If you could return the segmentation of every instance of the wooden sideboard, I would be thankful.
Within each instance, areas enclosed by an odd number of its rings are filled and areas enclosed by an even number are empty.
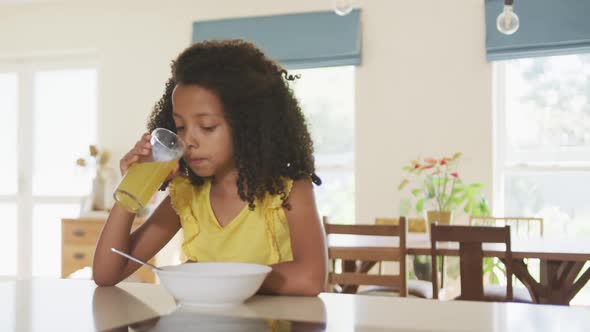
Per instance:
[[[91,267],[96,244],[106,218],[98,217],[88,217],[90,218],[62,219],[62,262],[61,277],[66,278],[75,272],[86,267]],[[155,274],[148,268],[143,266],[130,277],[128,281],[137,280],[142,282],[155,283]],[[143,219],[137,218],[134,222],[132,227],[133,231],[143,223]],[[149,262],[153,263],[153,260]]]

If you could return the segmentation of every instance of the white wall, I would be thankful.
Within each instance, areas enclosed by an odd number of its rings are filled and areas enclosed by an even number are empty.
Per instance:
[[[401,167],[417,156],[440,156],[462,150],[466,158],[459,171],[466,181],[486,183],[487,197],[491,198],[492,180],[492,119],[491,96],[491,67],[485,60],[484,10],[482,0],[443,1],[435,0],[408,1],[375,1],[364,1],[363,20],[363,66],[359,68],[357,86],[357,175],[358,219],[363,222],[370,222],[375,215],[397,215],[399,198],[396,188],[402,176]]]
[[[387,0],[359,0],[362,8],[363,38],[363,65],[358,68],[356,84],[357,218],[360,222],[372,222],[373,216],[397,215],[399,198],[396,188],[402,174],[400,167],[417,156],[437,156],[462,151],[467,158],[460,171],[466,180],[485,183],[491,199],[492,164],[491,66],[485,62],[483,0],[440,1],[436,0],[391,1]],[[0,6],[0,59],[65,52],[96,54],[100,64],[99,145],[114,151],[115,157],[120,157],[143,132],[149,111],[162,93],[164,84],[169,74],[169,63],[190,42],[192,22],[205,19],[290,13],[330,9],[331,0],[268,0],[246,1],[237,0],[111,1],[57,1],[15,6]]]

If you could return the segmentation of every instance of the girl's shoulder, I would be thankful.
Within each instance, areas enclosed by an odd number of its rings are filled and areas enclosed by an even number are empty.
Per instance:
[[[267,194],[264,200],[264,205],[268,208],[275,209],[283,207],[285,199],[286,201],[289,197],[293,188],[294,180],[290,178],[286,177],[280,177],[284,187],[283,193],[273,195]]]

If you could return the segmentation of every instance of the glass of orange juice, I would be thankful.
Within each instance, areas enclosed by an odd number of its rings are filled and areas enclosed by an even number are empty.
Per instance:
[[[184,147],[183,143],[174,132],[164,128],[156,128],[151,134],[150,142],[152,146],[152,155],[146,160],[134,163],[127,171],[115,190],[114,197],[117,203],[131,212],[135,213],[144,208],[174,168],[179,158],[183,155]]]

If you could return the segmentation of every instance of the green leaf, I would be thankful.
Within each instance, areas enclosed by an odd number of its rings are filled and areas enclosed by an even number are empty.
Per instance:
[[[457,187],[453,188],[453,189],[451,193],[451,196],[455,196],[455,195],[463,192],[465,190],[461,187]]]
[[[480,191],[482,188],[483,190],[484,185],[479,183],[473,183],[475,184],[470,184],[465,186],[467,191],[468,190],[473,192]]]
[[[493,265],[493,261],[491,261],[490,257],[484,257],[483,262],[483,273],[486,274],[492,272],[494,266]]]
[[[425,200],[426,199],[421,199],[417,201],[416,205],[416,209],[418,213],[422,213],[423,211]]]
[[[482,197],[480,201],[479,207],[480,209],[481,215],[488,216],[492,213],[491,212],[489,208],[489,206],[486,199]]]
[[[495,273],[492,270],[492,273],[490,275],[490,283],[493,284],[499,284],[499,280]]]
[[[482,197],[475,201],[472,212],[471,213],[472,216],[488,216],[491,214],[486,199]]]
[[[443,179],[439,177],[434,177],[436,178],[432,178],[432,185],[436,187],[440,186],[444,181]]]
[[[409,180],[407,179],[403,179],[398,186],[398,190],[402,190],[409,182]]]
[[[430,197],[430,193],[434,193],[435,191],[435,189],[432,183],[426,179],[424,181],[424,185],[426,189],[426,190],[429,194]]]
[[[419,195],[423,193],[423,190],[419,189],[413,189],[411,192],[411,193],[414,197],[418,197]]]

